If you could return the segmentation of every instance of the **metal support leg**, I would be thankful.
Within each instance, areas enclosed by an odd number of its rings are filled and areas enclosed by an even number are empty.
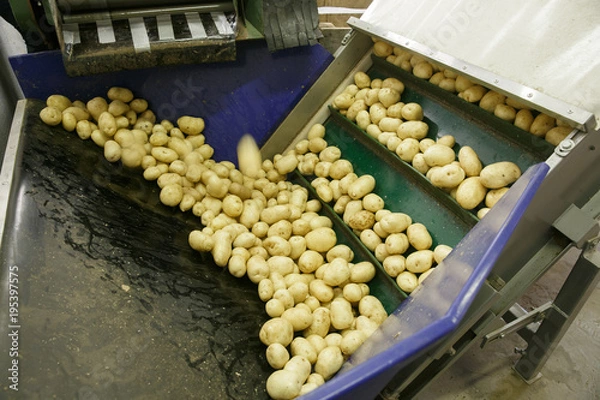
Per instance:
[[[600,280],[600,253],[594,244],[589,244],[585,250],[580,256],[558,294],[551,309],[547,311],[547,315],[535,333],[528,342],[527,348],[523,356],[514,367],[515,371],[527,381],[536,378],[547,360],[593,291]]]

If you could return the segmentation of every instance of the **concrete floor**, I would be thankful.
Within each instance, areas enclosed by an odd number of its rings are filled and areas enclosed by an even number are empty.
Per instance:
[[[484,399],[489,400],[504,399],[535,400],[560,399],[581,400],[600,399],[600,311],[600,284],[595,290],[555,350],[542,370],[542,378],[528,385],[513,371],[512,367],[520,356],[514,352],[515,347],[525,347],[525,342],[516,334],[509,335],[504,339],[492,342],[483,349],[476,345],[418,395],[414,400],[459,400]],[[518,301],[526,310],[541,305],[554,298],[571,268],[575,255],[570,254],[558,263]]]

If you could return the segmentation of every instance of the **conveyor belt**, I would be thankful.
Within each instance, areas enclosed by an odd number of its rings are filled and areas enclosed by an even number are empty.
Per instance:
[[[6,274],[11,266],[18,266],[20,394],[28,398],[110,398],[117,399],[208,398],[255,399],[266,398],[265,381],[270,372],[258,334],[261,324],[267,319],[262,301],[256,295],[256,286],[247,280],[238,280],[213,263],[211,256],[194,252],[186,242],[189,231],[200,224],[197,218],[159,204],[157,187],[143,179],[140,171],[128,170],[107,162],[98,147],[62,130],[44,125],[37,117],[43,102],[28,100],[19,155],[0,260],[2,274]],[[2,349],[7,349],[7,314],[1,310]],[[7,366],[8,351],[3,351],[0,361]],[[9,393],[3,384],[1,397]],[[3,298],[9,287],[2,286]]]

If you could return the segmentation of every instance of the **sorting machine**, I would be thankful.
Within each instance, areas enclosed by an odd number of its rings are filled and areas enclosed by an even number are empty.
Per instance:
[[[340,242],[351,246],[358,260],[371,260],[379,269],[370,286],[390,315],[383,325],[353,354],[335,377],[304,398],[411,398],[473,346],[483,346],[514,332],[528,343],[514,369],[528,382],[539,378],[542,367],[599,281],[598,234],[600,174],[595,166],[599,149],[597,95],[593,74],[598,62],[589,58],[598,42],[592,30],[574,32],[563,17],[566,9],[575,18],[585,18],[585,8],[570,10],[564,1],[534,2],[526,7],[515,1],[469,2],[422,8],[412,2],[375,1],[361,19],[350,18],[351,31],[333,58],[317,45],[272,53],[260,42],[237,42],[236,60],[211,64],[164,66],[81,77],[66,76],[62,54],[55,52],[19,57],[10,60],[27,98],[17,106],[0,178],[1,231],[2,292],[9,294],[10,271],[18,273],[18,313],[2,310],[1,337],[6,342],[6,329],[17,329],[23,392],[41,397],[120,398],[267,398],[264,383],[270,372],[257,332],[267,319],[253,283],[235,278],[215,265],[209,256],[196,253],[187,245],[187,233],[198,226],[199,220],[159,204],[157,189],[138,172],[105,161],[97,147],[59,129],[43,125],[37,117],[46,95],[60,93],[85,100],[104,93],[109,86],[126,86],[148,101],[161,119],[196,113],[207,120],[207,141],[215,147],[215,160],[235,160],[234,145],[243,133],[252,133],[266,159],[293,147],[314,123],[324,123],[328,143],[338,146],[358,174],[372,174],[378,183],[375,189],[391,211],[403,211],[429,228],[435,244],[449,244],[455,249],[417,289],[408,296],[387,276],[376,259],[326,203],[321,211],[332,219]],[[525,172],[481,221],[332,107],[332,99],[348,85],[358,70],[374,78],[396,77],[406,85],[401,101],[421,103],[432,140],[448,133],[456,137],[457,146],[474,147],[484,164],[511,160]],[[406,50],[568,123],[573,130],[557,147],[373,55],[373,37]],[[530,311],[518,306],[518,299],[565,254],[575,251],[580,255],[555,299]],[[577,49],[570,54],[531,50],[548,38],[531,34],[545,27],[549,19],[561,40],[553,41],[555,50]],[[293,172],[291,180],[306,187],[314,198],[318,198],[306,177]],[[526,24],[531,6],[547,18]],[[2,354],[2,366],[12,362],[8,353]]]

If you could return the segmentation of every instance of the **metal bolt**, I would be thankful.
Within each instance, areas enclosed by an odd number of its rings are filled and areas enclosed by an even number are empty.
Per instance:
[[[573,148],[574,144],[574,142],[570,139],[566,139],[562,141],[561,140],[560,146],[561,150],[569,150]]]
[[[499,83],[499,81],[500,80],[496,79],[495,78],[494,83],[498,84],[496,83]]]
[[[569,114],[572,114],[573,112],[574,111],[570,109],[566,112]]]
[[[462,70],[466,70],[467,68],[467,66],[463,66],[462,69]]]
[[[528,98],[532,98],[533,97],[533,93],[528,93],[527,96]]]

